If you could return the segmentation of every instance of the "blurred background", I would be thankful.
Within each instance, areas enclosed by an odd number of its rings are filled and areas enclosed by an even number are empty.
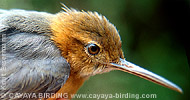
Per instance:
[[[109,19],[109,21],[115,25],[119,31],[122,41],[122,46],[125,56],[127,60],[143,67],[157,74],[162,76],[178,85],[183,89],[184,93],[181,94],[148,81],[127,73],[119,71],[114,71],[107,73],[99,75],[94,76],[85,82],[83,86],[77,93],[100,94],[111,94],[120,93],[127,94],[125,93],[138,94],[157,94],[156,100],[188,100],[190,91],[190,70],[188,62],[189,54],[188,47],[189,39],[188,41],[189,27],[190,0],[123,0],[0,0],[0,9],[19,9],[32,10],[43,11],[51,13],[56,13],[61,11],[60,1],[70,7],[80,10],[91,11],[96,11],[105,16]],[[152,100],[152,98],[146,98],[146,100]],[[73,99],[76,100],[83,100],[84,98],[80,99]],[[134,100],[133,98],[128,100]]]

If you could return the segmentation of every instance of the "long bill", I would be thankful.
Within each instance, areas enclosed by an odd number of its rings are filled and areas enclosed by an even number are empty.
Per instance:
[[[141,67],[134,64],[123,59],[120,59],[120,64],[112,63],[109,64],[109,67],[112,67],[114,69],[119,70],[130,73],[131,74],[138,76],[145,79],[153,82],[163,86],[169,88],[178,92],[183,93],[182,89],[173,83],[162,77],[147,70],[142,68]]]

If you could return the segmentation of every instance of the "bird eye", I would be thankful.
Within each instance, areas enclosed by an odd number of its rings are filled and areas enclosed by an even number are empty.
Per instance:
[[[88,53],[92,55],[94,55],[98,54],[100,50],[99,46],[98,46],[95,44],[88,44],[87,47]]]

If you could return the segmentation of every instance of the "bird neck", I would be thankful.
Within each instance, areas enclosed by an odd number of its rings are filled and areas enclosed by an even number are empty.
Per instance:
[[[70,100],[72,96],[73,95],[77,92],[82,85],[83,85],[84,81],[88,79],[88,77],[78,77],[73,73],[71,73],[68,79],[64,85],[62,87],[56,94],[57,95],[62,94],[65,96],[62,96],[66,98],[64,99],[69,99]],[[47,100],[57,100],[54,98],[50,98]]]

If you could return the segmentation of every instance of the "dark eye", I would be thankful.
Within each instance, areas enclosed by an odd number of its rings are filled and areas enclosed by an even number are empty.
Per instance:
[[[87,47],[88,53],[92,55],[94,55],[98,54],[100,50],[99,46],[98,46],[95,44],[88,44]]]

